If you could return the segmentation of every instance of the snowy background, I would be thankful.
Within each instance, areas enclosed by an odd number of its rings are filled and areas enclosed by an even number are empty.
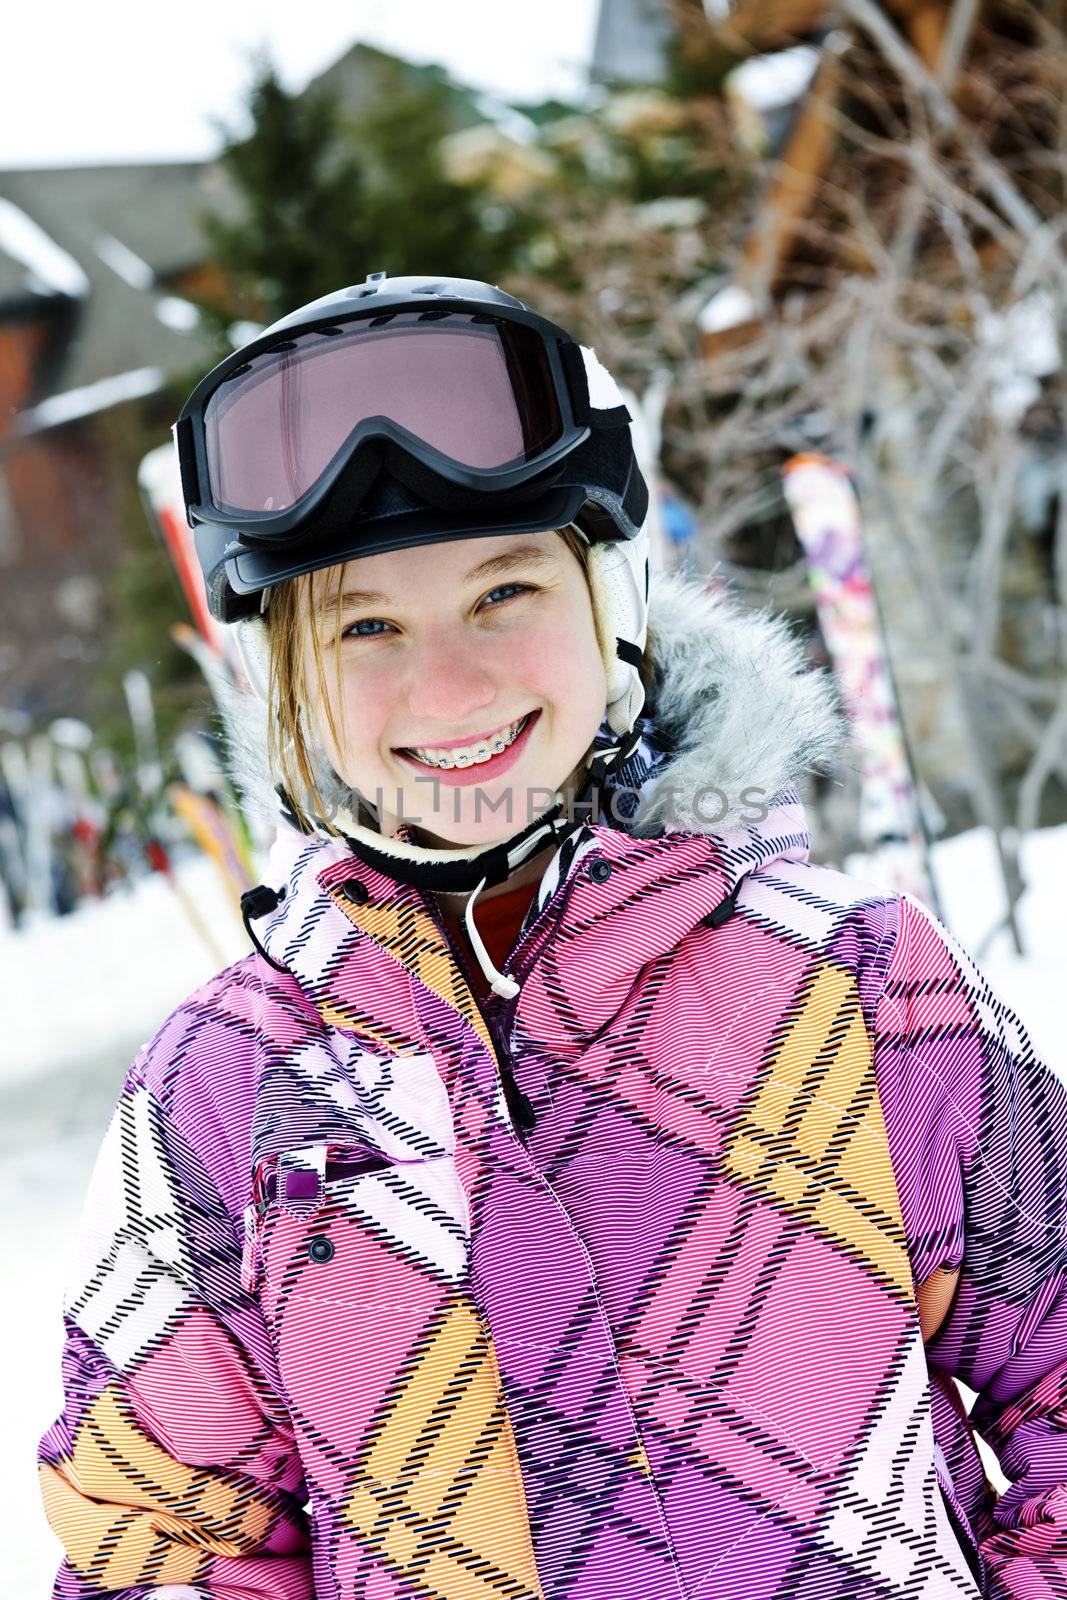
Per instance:
[[[175,893],[155,876],[137,887],[20,933],[0,933],[0,956],[9,999],[0,1090],[0,1209],[7,1233],[2,1249],[8,1281],[18,1293],[18,1316],[0,1319],[0,1362],[16,1380],[8,1386],[6,1447],[0,1456],[0,1501],[9,1516],[2,1555],[8,1593],[23,1600],[46,1596],[62,1556],[38,1500],[34,1462],[38,1440],[60,1411],[61,1298],[76,1224],[92,1163],[127,1066],[170,1010],[219,968],[215,955],[195,932]],[[1020,906],[1021,931],[1028,955],[1019,961],[1002,932],[982,950],[1003,909],[993,887],[999,882],[990,837],[981,829],[962,834],[935,846],[935,869],[949,924],[1024,1023],[1039,1053],[1067,1081],[1067,1041],[1060,986],[1067,976],[1062,929],[1062,886],[1067,880],[1067,826],[1035,832],[1023,843],[1022,866],[1029,889]],[[181,884],[229,961],[245,953],[248,943],[210,862],[195,856],[179,866]],[[987,1467],[1000,1487],[1005,1481],[986,1452]],[[852,859],[846,867],[868,877],[866,864]]]

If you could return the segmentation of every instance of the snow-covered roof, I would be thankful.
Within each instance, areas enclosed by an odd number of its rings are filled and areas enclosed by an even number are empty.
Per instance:
[[[698,315],[698,325],[703,333],[724,332],[754,320],[758,317],[758,308],[753,298],[745,288],[737,284],[728,284],[715,293]]]
[[[10,260],[21,264],[26,273],[25,287],[32,292],[63,295],[69,298],[80,298],[88,292],[89,280],[77,261],[23,210],[0,194],[0,248]]]
[[[196,225],[197,211],[212,204],[223,210],[231,203],[222,170],[202,162],[156,162],[99,166],[16,169],[0,171],[0,194],[24,211],[92,276],[89,259],[96,260],[96,242],[107,235],[146,265],[156,278],[170,276],[201,261],[202,243]]]
[[[137,166],[25,169],[0,172],[0,298],[22,304],[33,292],[65,297],[69,321],[60,327],[55,309],[47,370],[38,372],[31,403],[66,402],[66,396],[103,392],[95,388],[150,369],[176,373],[196,366],[209,352],[191,306],[178,304],[168,278],[204,259],[205,247],[199,224],[200,213],[212,206],[227,215],[232,203],[218,168],[200,163],[153,163]]]
[[[154,270],[122,241],[107,233],[103,233],[96,239],[94,248],[98,257],[133,288],[148,289],[156,282]]]
[[[91,415],[127,401],[145,397],[159,391],[166,379],[160,368],[148,367],[113,376],[80,388],[53,395],[19,414],[15,431],[21,435],[32,434]]]

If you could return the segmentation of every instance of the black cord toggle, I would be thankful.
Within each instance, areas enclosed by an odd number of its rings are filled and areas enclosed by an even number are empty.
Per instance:
[[[741,877],[727,896],[709,913],[700,920],[702,924],[716,929],[723,925],[735,911],[737,898],[744,879]]]
[[[285,888],[276,891],[266,884],[260,884],[249,889],[240,896],[240,903],[243,923],[249,938],[258,953],[271,967],[280,972],[289,973],[288,968],[274,960],[264,948],[251,927],[251,920],[260,918],[274,911],[285,896]]]

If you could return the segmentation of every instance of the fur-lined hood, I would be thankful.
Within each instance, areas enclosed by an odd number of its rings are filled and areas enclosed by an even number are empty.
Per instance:
[[[829,675],[808,665],[803,647],[783,617],[745,611],[735,602],[705,589],[698,579],[664,571],[652,574],[649,597],[649,625],[655,681],[646,715],[670,754],[643,792],[640,810],[632,820],[617,824],[637,838],[673,831],[728,833],[747,826],[753,806],[781,795],[810,771],[832,765],[843,743],[844,729]],[[267,821],[278,820],[278,802],[267,760],[267,708],[249,692],[227,689],[223,697],[230,775],[248,807]],[[316,752],[320,790],[326,802],[355,812],[355,795],[336,778],[321,752]],[[717,792],[694,810],[691,801],[701,793]],[[716,820],[705,820],[708,806]]]

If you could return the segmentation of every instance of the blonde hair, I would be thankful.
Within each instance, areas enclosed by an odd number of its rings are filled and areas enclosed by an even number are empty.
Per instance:
[[[328,817],[309,743],[310,700],[305,643],[311,641],[317,696],[334,749],[344,752],[348,742],[337,724],[334,707],[342,702],[341,597],[346,587],[347,561],[338,578],[334,616],[334,695],[327,686],[321,629],[315,625],[314,574],[302,574],[272,587],[266,616],[269,647],[269,687],[268,754],[272,770],[282,780],[298,824],[308,832],[312,826],[308,813],[312,810],[335,836],[339,831]],[[581,567],[589,591],[598,641],[605,659],[604,641],[590,586],[588,541],[576,528],[570,525],[556,530]],[[578,791],[587,771],[588,751],[559,789]],[[651,639],[645,649],[644,666],[650,665]]]

